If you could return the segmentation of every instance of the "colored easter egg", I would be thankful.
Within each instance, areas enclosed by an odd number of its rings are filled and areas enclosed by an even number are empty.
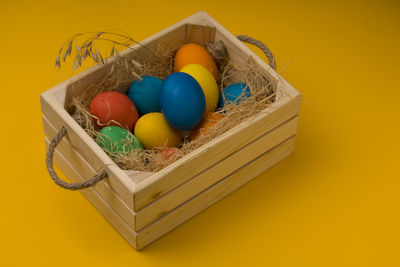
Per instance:
[[[191,140],[194,140],[201,136],[202,134],[206,134],[208,132],[214,127],[216,123],[224,117],[224,115],[217,113],[209,112],[205,112],[203,117],[199,125],[194,129],[190,132],[190,136]]]
[[[205,66],[209,70],[216,80],[218,79],[218,69],[216,64],[214,60],[208,51],[202,46],[194,43],[190,43],[185,45],[178,49],[174,59],[174,71],[176,72],[181,70],[185,65],[192,64],[199,64]]]
[[[214,112],[218,104],[219,96],[219,90],[215,79],[213,75],[203,66],[199,64],[189,64],[185,66],[179,71],[188,74],[192,76],[200,85],[202,89],[205,96],[206,102],[206,111],[210,112]]]
[[[193,77],[186,73],[181,72],[177,72],[168,76],[163,83],[160,95],[160,106],[163,114],[170,125],[175,128],[184,131],[190,130],[196,127],[201,120],[206,106],[205,96],[202,89],[197,81]]]
[[[169,148],[162,150],[160,153],[163,159],[166,160],[174,159],[178,157],[181,152],[181,150],[177,148]]]
[[[182,137],[180,132],[177,130],[172,128],[167,122],[162,113],[149,113],[141,117],[140,117],[135,126],[134,131],[135,135],[146,148],[150,148],[159,147],[165,145],[168,147],[175,147],[179,146]]]
[[[144,148],[140,142],[132,133],[125,129],[120,127],[114,126],[107,126],[102,129],[96,139],[96,141],[101,148],[108,154],[112,156],[116,153],[130,153],[134,149],[138,148],[142,149]]]
[[[121,93],[112,91],[108,91],[99,94],[94,97],[91,102],[89,108],[90,113],[97,118],[94,121],[96,128],[102,128],[109,125],[120,126],[128,128],[131,130],[133,129],[134,125],[138,118],[138,112],[133,102],[125,95]]]
[[[137,108],[141,116],[153,112],[161,112],[160,105],[160,93],[163,80],[159,78],[151,76],[142,76],[142,80],[135,80],[131,85],[129,89],[127,94],[129,98],[130,98]]]
[[[228,86],[224,89],[222,94],[220,94],[219,102],[218,104],[218,108],[222,108],[226,104],[238,104],[243,101],[247,98],[251,96],[251,92],[249,86],[243,83],[236,83]]]

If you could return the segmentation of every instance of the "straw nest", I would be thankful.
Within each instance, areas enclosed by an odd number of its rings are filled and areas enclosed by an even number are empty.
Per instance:
[[[278,94],[277,89],[277,81],[265,70],[256,64],[251,57],[241,61],[230,58],[222,42],[216,42],[206,47],[217,63],[220,75],[217,82],[220,90],[233,83],[241,82],[249,86],[252,96],[238,104],[228,104],[223,109],[215,112],[225,115],[210,130],[202,134],[195,141],[185,136],[178,151],[171,158],[159,153],[167,147],[159,147],[152,149],[136,149],[129,152],[119,153],[112,151],[107,151],[118,165],[123,169],[130,170],[155,172],[160,170],[235,127],[242,123],[263,110],[276,100]],[[72,100],[75,107],[73,117],[92,138],[96,140],[98,133],[95,128],[93,121],[97,119],[89,113],[89,104],[94,96],[105,91],[117,91],[125,94],[133,80],[140,80],[142,75],[150,75],[164,79],[173,72],[173,61],[176,50],[165,44],[160,44],[156,51],[148,51],[148,48],[142,49],[141,53],[133,51],[122,57],[117,51],[111,51],[112,61],[110,65],[110,70],[103,78],[92,84],[79,96]],[[98,51],[93,50],[88,52],[84,51],[88,58]],[[98,52],[96,62],[104,61]],[[68,44],[63,52],[68,54]],[[83,60],[78,58],[74,66]],[[78,47],[82,58],[82,47]],[[143,54],[143,50],[150,52]],[[60,55],[57,60],[59,65]]]

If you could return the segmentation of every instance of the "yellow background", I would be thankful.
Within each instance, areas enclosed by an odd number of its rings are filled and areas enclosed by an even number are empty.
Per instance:
[[[1,1],[0,6],[1,176],[0,266],[268,266],[400,266],[400,162],[399,158],[400,44],[400,5],[398,1],[217,1],[97,1]],[[79,193],[66,191],[55,186],[46,172],[44,161],[45,154],[39,100],[39,94],[68,77],[54,70],[54,61],[60,45],[74,33],[108,29],[121,29],[141,40],[200,10],[205,10],[234,34],[249,34],[267,43],[276,56],[279,72],[304,95],[295,154],[275,167],[140,252],[134,251]]]

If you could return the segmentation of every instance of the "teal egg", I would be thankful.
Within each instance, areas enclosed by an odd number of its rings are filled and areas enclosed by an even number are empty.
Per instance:
[[[225,104],[238,104],[243,101],[247,98],[251,96],[251,92],[249,86],[243,83],[236,83],[228,86],[224,89],[222,94],[220,94],[219,102],[218,104],[218,108],[223,108]]]
[[[142,81],[137,80],[132,83],[129,89],[127,94],[129,98],[130,98],[137,108],[139,112],[140,116],[142,116],[148,113],[157,112],[161,112],[160,105],[160,93],[163,82],[163,80],[159,78],[151,76],[142,76]]]
[[[120,127],[114,126],[109,126],[102,129],[96,139],[97,144],[109,155],[112,156],[119,153],[129,154],[133,149],[142,149],[144,148],[140,142],[132,133],[125,129]]]

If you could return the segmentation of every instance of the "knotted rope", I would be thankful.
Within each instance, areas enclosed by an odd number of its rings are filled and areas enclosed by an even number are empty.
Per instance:
[[[85,188],[93,186],[107,177],[106,171],[102,171],[102,172],[83,182],[77,183],[69,183],[61,179],[56,173],[54,169],[53,162],[53,158],[55,150],[57,146],[61,140],[67,133],[67,129],[63,126],[57,134],[52,140],[48,148],[46,158],[46,165],[50,176],[56,184],[65,189],[72,190],[76,190]]]

